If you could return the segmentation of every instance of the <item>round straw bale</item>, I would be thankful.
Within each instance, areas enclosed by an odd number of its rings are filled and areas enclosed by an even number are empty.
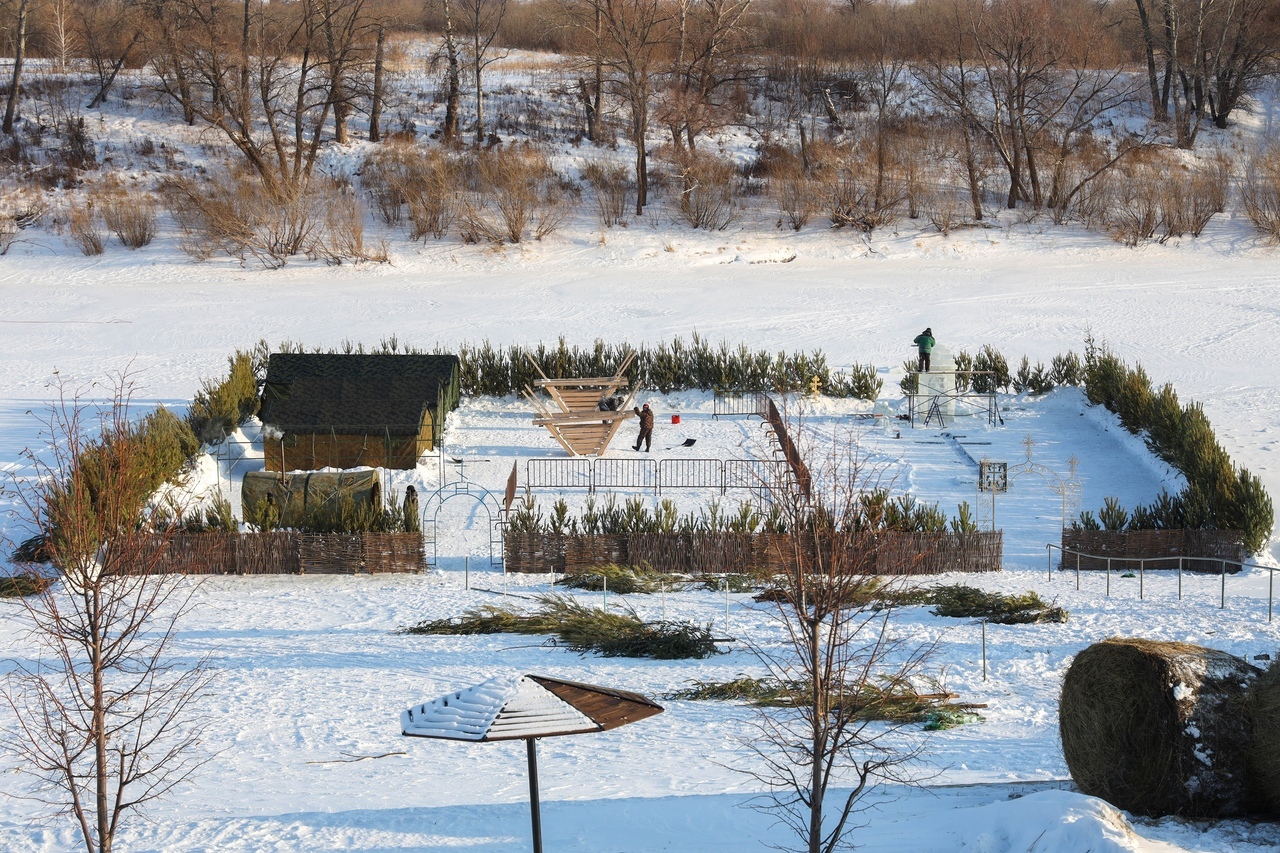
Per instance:
[[[1152,816],[1227,817],[1249,811],[1247,692],[1258,671],[1248,663],[1227,653],[1188,644],[1113,637],[1080,651],[1066,674],[1060,702],[1060,731],[1066,763],[1079,789],[1136,814]]]
[[[1280,662],[1275,663],[1254,682],[1251,698],[1251,714],[1253,721],[1253,737],[1250,755],[1254,790],[1261,806],[1275,816],[1280,816]]]

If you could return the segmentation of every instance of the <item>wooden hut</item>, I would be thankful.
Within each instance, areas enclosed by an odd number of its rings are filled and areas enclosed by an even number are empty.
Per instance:
[[[363,466],[412,469],[422,455],[438,446],[446,414],[458,406],[460,359],[452,355],[275,354],[270,355],[260,414],[263,425],[265,468],[272,471],[311,470],[322,468],[349,468]]]

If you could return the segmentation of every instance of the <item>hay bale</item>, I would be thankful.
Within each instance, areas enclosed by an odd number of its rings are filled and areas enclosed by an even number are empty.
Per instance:
[[[1260,805],[1274,816],[1280,816],[1280,663],[1275,663],[1254,682],[1251,694],[1251,716],[1253,724],[1253,733],[1250,768],[1252,772],[1252,786]]]
[[[1227,817],[1249,812],[1247,691],[1259,672],[1245,661],[1227,653],[1188,644],[1113,637],[1079,652],[1065,676],[1060,703],[1060,733],[1067,765],[1079,789],[1133,813],[1150,816]]]

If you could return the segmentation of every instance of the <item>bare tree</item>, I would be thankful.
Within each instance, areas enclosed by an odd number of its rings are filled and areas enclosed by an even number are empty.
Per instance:
[[[14,50],[14,61],[3,121],[0,131],[13,135],[26,50],[28,19],[30,0],[18,0],[13,38]]]
[[[30,639],[26,655],[0,687],[0,700],[11,711],[13,735],[6,743],[38,782],[29,796],[73,817],[89,853],[110,853],[122,821],[189,778],[202,761],[193,713],[209,681],[204,662],[180,662],[174,653],[178,622],[192,607],[195,587],[179,576],[154,574],[162,545],[174,522],[146,509],[156,464],[153,432],[129,422],[130,387],[124,378],[115,385],[111,400],[93,414],[62,386],[47,423],[49,440],[47,453],[26,452],[38,476],[25,484],[12,479],[6,486],[38,534],[37,558],[55,566],[61,581],[22,601]],[[179,424],[171,415],[163,428]]]
[[[461,51],[454,25],[455,14],[452,0],[428,0],[428,10],[434,10],[437,6],[441,15],[443,59],[445,63],[445,82],[446,86],[445,113],[440,133],[443,141],[452,142],[458,136],[459,118]]]
[[[474,79],[476,99],[476,123],[474,140],[477,146],[483,144],[485,137],[482,74],[489,65],[505,57],[507,52],[491,53],[492,44],[497,35],[508,8],[508,0],[462,0],[463,28],[469,42],[469,62]]]
[[[646,144],[650,110],[658,80],[662,71],[661,62],[670,42],[671,11],[662,0],[589,0],[600,12],[602,66],[606,75],[628,106],[630,113],[630,139],[635,148],[636,200],[635,215],[640,216],[648,202],[648,166]]]
[[[674,51],[659,121],[669,128],[675,148],[680,151],[686,146],[694,151],[699,134],[723,124],[727,106],[723,93],[735,82],[745,82],[749,75],[746,17],[751,7],[752,0],[676,0]]]
[[[973,51],[972,31],[968,28],[963,0],[952,0],[944,11],[945,17],[934,38],[922,47],[923,58],[916,68],[916,77],[924,88],[952,117],[958,128],[961,142],[960,159],[964,167],[973,220],[983,220],[981,196],[981,178],[974,135],[981,133],[975,102],[979,83],[978,70],[970,58]]]
[[[829,853],[846,845],[862,796],[882,781],[912,782],[920,780],[914,762],[923,747],[893,723],[879,721],[898,687],[921,675],[932,648],[893,635],[890,608],[879,609],[874,605],[885,592],[877,577],[876,518],[862,495],[883,485],[852,437],[843,451],[834,451],[812,475],[814,499],[806,500],[799,492],[776,503],[792,544],[781,556],[790,565],[778,581],[775,614],[785,637],[777,650],[757,645],[754,650],[773,678],[794,688],[795,702],[781,709],[763,709],[757,720],[757,735],[747,742],[763,768],[751,773],[769,792],[760,805],[793,830],[808,853]],[[828,804],[829,792],[848,783],[852,789]]]
[[[346,83],[359,26],[360,0],[274,4],[256,0],[243,0],[241,16],[230,16],[217,0],[165,0],[171,6],[182,3],[183,9],[171,19],[185,23],[182,33],[171,42],[182,47],[156,64],[162,90],[179,102],[196,117],[225,134],[273,196],[286,201],[298,197],[310,179],[323,139],[323,130],[334,107],[350,102]]]

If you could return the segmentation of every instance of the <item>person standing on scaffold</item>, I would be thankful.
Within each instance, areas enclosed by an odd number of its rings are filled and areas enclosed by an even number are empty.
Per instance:
[[[926,328],[923,333],[917,336],[914,341],[918,349],[918,368],[920,372],[929,372],[930,366],[931,350],[935,346],[936,342],[932,335],[931,328]]]

